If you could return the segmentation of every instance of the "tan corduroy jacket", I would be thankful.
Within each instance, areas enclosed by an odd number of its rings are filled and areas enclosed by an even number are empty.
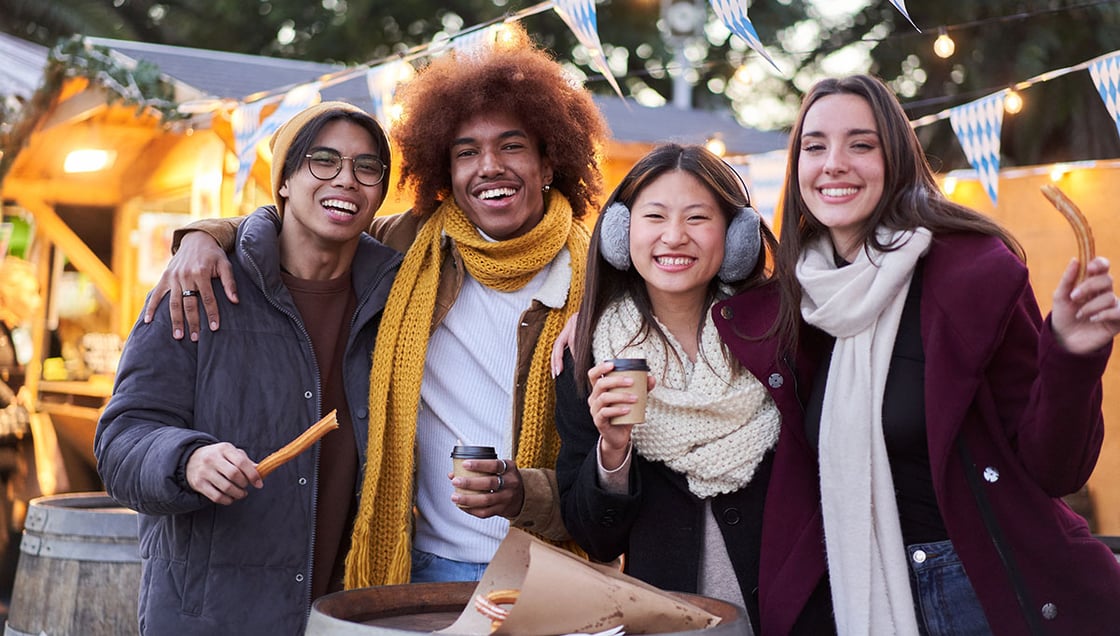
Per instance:
[[[511,524],[555,541],[565,540],[570,537],[563,525],[560,513],[558,487],[554,468],[519,468],[524,488],[524,504],[520,514],[510,519]],[[525,397],[525,388],[534,349],[551,308],[535,299],[522,315],[517,344],[517,359],[512,419],[514,447],[512,455],[517,456]],[[441,323],[455,301],[463,285],[466,271],[460,254],[451,239],[444,237],[444,256],[432,324],[433,330]],[[407,213],[375,217],[369,231],[380,242],[402,253],[407,252],[426,218]],[[210,235],[227,251],[232,248],[240,218],[201,219],[174,233],[173,249],[177,249],[183,233],[190,230],[201,230]],[[570,287],[570,277],[552,276],[546,286],[562,278],[564,287],[558,297],[565,297]],[[568,262],[570,258],[565,249],[558,258]]]

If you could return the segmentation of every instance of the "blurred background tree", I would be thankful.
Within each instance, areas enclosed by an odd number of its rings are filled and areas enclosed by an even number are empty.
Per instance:
[[[722,25],[702,0],[694,0],[708,15],[697,36],[682,42],[690,105],[700,108],[732,108],[743,124],[764,129],[788,128],[803,92],[820,76],[870,71],[891,83],[913,119],[968,102],[1044,72],[1074,65],[1120,48],[1120,0],[956,0],[952,2],[909,1],[910,15],[923,32],[919,34],[889,2],[876,0],[753,0],[749,14],[762,41],[785,75],[781,76]],[[72,33],[345,64],[376,61],[533,5],[505,0],[413,0],[389,3],[383,0],[77,0],[0,0],[0,30],[49,46]],[[1005,116],[1002,142],[1005,166],[1120,156],[1120,139],[1086,71],[1081,71],[1025,89],[1023,112]],[[647,106],[673,102],[673,76],[678,70],[661,5],[679,0],[602,0],[598,5],[598,25],[608,62],[626,93]],[[610,85],[589,66],[587,55],[563,22],[551,11],[524,18],[526,28],[585,78],[591,91],[610,93]],[[944,170],[967,166],[947,119],[917,130],[936,165]],[[946,60],[936,56],[932,47],[940,26],[956,41],[956,52]]]

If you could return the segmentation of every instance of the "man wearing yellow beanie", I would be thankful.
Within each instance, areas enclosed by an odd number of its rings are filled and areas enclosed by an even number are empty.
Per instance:
[[[369,356],[402,256],[364,233],[385,197],[390,151],[384,132],[372,117],[350,104],[331,102],[310,107],[284,124],[272,138],[274,205],[260,208],[239,225],[229,270],[241,293],[238,305],[222,302],[227,329],[202,334],[195,340],[167,339],[170,322],[166,310],[151,324],[137,323],[123,352],[114,393],[98,425],[94,449],[105,488],[118,502],[138,511],[143,573],[139,603],[140,632],[150,634],[302,634],[313,598],[342,589],[346,548],[357,509],[360,468],[366,461]],[[301,434],[311,424],[333,410],[340,427],[265,477],[255,463]],[[192,300],[198,292],[193,287],[181,293]]]
[[[370,233],[406,255],[385,312],[371,369],[368,460],[347,570],[347,587],[426,581],[478,579],[511,524],[556,541],[568,538],[560,518],[554,466],[560,442],[553,422],[555,396],[548,357],[552,343],[580,302],[589,235],[579,219],[595,205],[602,183],[595,157],[607,134],[605,123],[585,89],[575,87],[559,65],[518,30],[509,43],[464,55],[449,53],[434,60],[396,96],[404,114],[391,131],[402,160],[401,177],[417,193],[412,213],[376,219]],[[204,233],[190,232],[153,296],[208,281],[209,272],[222,272],[221,253]],[[472,460],[474,470],[487,475],[448,482],[451,448],[459,443],[495,447],[501,460]],[[232,232],[225,220],[198,223],[228,249]],[[204,295],[207,315],[215,328],[217,315]],[[172,320],[182,327],[184,317],[174,310]],[[453,485],[474,493],[453,495]],[[186,319],[197,330],[198,315]]]

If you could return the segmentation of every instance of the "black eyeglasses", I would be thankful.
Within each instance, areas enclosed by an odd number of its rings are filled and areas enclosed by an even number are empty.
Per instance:
[[[318,179],[324,181],[333,179],[340,174],[344,160],[351,160],[353,172],[356,181],[365,186],[373,186],[378,184],[383,180],[386,170],[385,164],[376,156],[369,154],[364,154],[353,157],[342,156],[337,150],[326,148],[319,148],[305,155],[311,174]]]

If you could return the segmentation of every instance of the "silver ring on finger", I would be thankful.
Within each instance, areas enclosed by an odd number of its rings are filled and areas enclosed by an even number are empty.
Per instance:
[[[500,465],[500,469],[496,474],[500,476],[504,474],[507,470],[508,466],[506,460],[502,459],[499,459]]]
[[[189,297],[194,297],[199,296],[200,292],[197,290],[193,290],[187,289],[182,291],[182,297],[186,298]]]
[[[504,485],[504,481],[502,475],[496,475],[498,482],[497,487],[491,492],[496,492],[501,491]]]

